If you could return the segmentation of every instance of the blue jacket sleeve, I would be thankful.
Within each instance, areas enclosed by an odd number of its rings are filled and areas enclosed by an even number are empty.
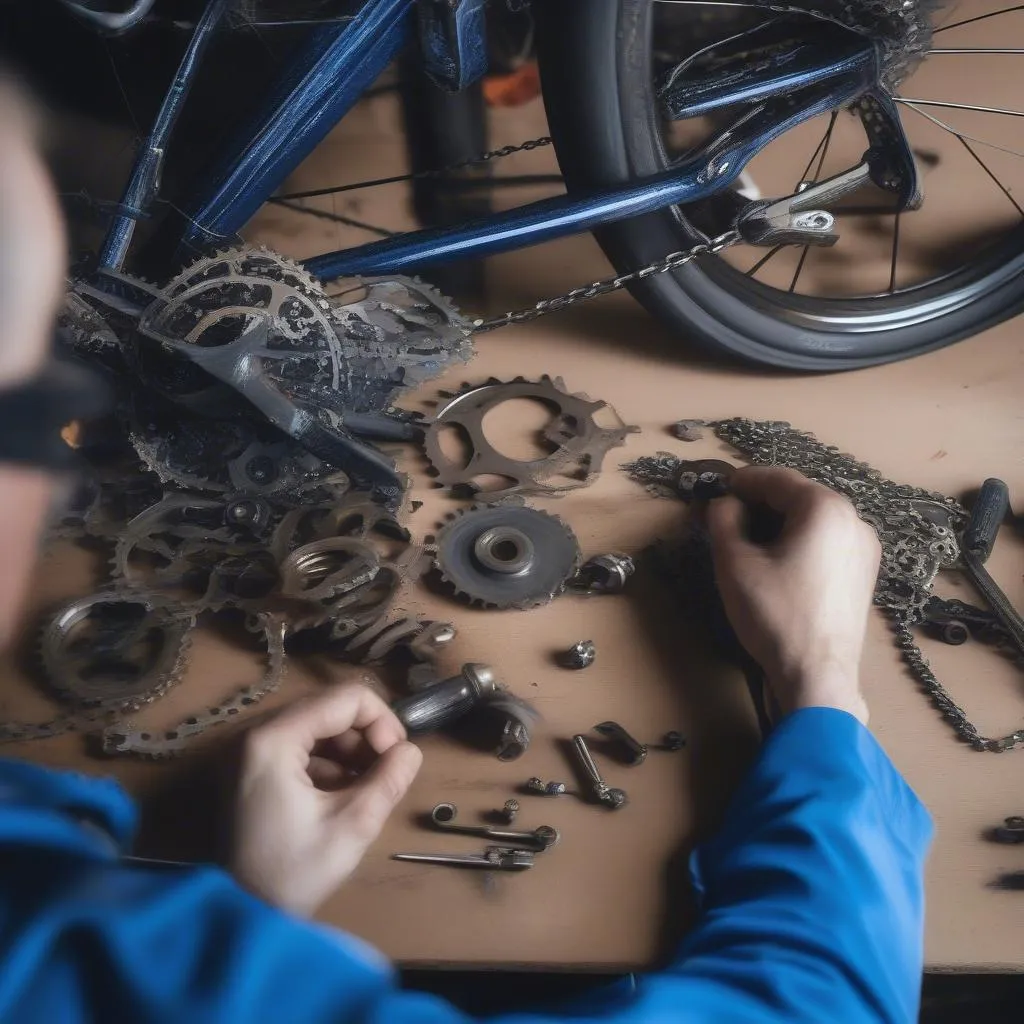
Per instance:
[[[393,1024],[457,1024],[467,1018],[435,997],[401,991],[387,961],[353,938],[290,918],[252,898],[216,869],[131,868],[119,856],[135,825],[132,806],[114,784],[11,762],[0,762],[0,1020],[27,1022],[126,1020],[135,1023],[191,1021]],[[503,1017],[504,1024],[569,1020],[616,1022],[893,1021],[915,1021],[921,965],[922,865],[930,830],[926,813],[867,731],[843,713],[817,709],[795,713],[778,728],[732,806],[721,834],[694,856],[693,872],[703,903],[701,919],[668,969],[640,980],[631,991],[612,990],[562,1010]]]

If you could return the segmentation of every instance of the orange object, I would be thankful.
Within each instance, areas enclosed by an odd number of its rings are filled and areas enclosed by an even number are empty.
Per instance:
[[[540,96],[541,86],[538,67],[536,61],[530,61],[514,71],[503,75],[490,75],[485,78],[483,84],[483,92],[486,103],[493,107],[511,107],[520,106]]]

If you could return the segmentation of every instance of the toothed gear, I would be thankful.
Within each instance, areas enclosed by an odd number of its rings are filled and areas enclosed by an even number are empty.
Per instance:
[[[162,696],[182,678],[187,663],[189,635],[195,620],[190,616],[173,614],[168,608],[143,595],[129,597],[113,591],[104,591],[68,603],[53,616],[44,628],[40,641],[41,665],[51,687],[61,700],[83,711],[101,709],[134,710]]]
[[[456,594],[472,603],[495,608],[529,608],[547,603],[564,590],[567,582],[577,572],[580,562],[579,546],[573,533],[560,518],[532,508],[510,505],[475,506],[454,514],[438,534],[434,546],[434,565],[443,580],[453,588]]]
[[[599,474],[604,457],[610,449],[624,444],[626,435],[639,429],[633,426],[602,427],[595,421],[595,413],[610,408],[605,401],[592,401],[583,394],[569,394],[562,379],[545,376],[534,382],[521,377],[505,382],[492,378],[480,386],[466,385],[440,409],[424,435],[424,450],[441,484],[468,491],[477,500],[492,502],[514,495],[553,495],[590,485]],[[542,436],[553,450],[548,456],[528,461],[514,459],[498,451],[488,440],[483,426],[486,414],[506,401],[525,398],[541,402],[554,412]],[[459,427],[472,448],[468,461],[452,462],[444,453],[439,438],[451,426]],[[482,491],[473,480],[486,474],[506,478],[514,483],[501,489]]]
[[[221,452],[220,435],[233,428],[244,432],[241,442],[255,441],[252,412],[257,409],[268,423],[325,461],[357,475],[364,483],[399,494],[394,466],[378,451],[352,434],[346,419],[354,415],[380,419],[385,433],[391,419],[408,419],[391,410],[396,394],[444,371],[453,362],[471,356],[470,326],[439,294],[420,282],[404,278],[355,280],[332,299],[300,266],[266,249],[239,249],[202,260],[180,273],[141,314],[139,371],[151,388],[172,404],[172,414],[154,428],[138,421],[160,419],[157,409],[136,417],[133,440],[141,455],[167,479],[188,478],[187,486],[198,486],[197,477],[218,472],[221,463],[200,457]],[[190,473],[190,458],[201,466]],[[209,434],[218,435],[205,445],[201,441]],[[210,421],[231,419],[228,427]]]
[[[170,729],[162,730],[131,729],[121,725],[108,727],[102,733],[102,747],[106,754],[127,754],[150,759],[161,759],[177,756],[186,751],[191,742],[210,726],[234,720],[257,704],[266,696],[278,689],[285,673],[285,644],[286,627],[282,620],[271,615],[255,615],[247,622],[246,628],[261,637],[266,649],[266,663],[263,677],[259,683],[243,687],[222,703],[191,716]]]

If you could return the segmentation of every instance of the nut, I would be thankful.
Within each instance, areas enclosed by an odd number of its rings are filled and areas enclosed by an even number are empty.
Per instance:
[[[501,812],[499,812],[507,824],[512,824],[517,816],[520,806],[518,801],[514,799],[508,799],[505,803]]]
[[[596,655],[596,646],[591,639],[578,642],[560,654],[558,659],[560,664],[567,669],[580,670],[587,668],[594,662]]]

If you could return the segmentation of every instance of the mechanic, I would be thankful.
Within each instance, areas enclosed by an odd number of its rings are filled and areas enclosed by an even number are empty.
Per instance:
[[[715,837],[696,852],[690,865],[702,913],[666,969],[590,995],[586,1003],[560,1011],[519,1014],[504,1020],[862,1022],[915,1022],[922,968],[923,864],[931,830],[928,815],[871,735],[857,675],[879,553],[875,536],[842,498],[790,471],[756,468],[735,475],[735,496],[714,501],[708,511],[718,581],[731,622],[744,645],[766,672],[781,715]],[[349,876],[413,781],[422,758],[382,700],[364,686],[344,685],[298,702],[247,735],[235,812],[237,827],[231,873],[210,867],[146,868],[121,859],[131,842],[136,810],[115,783],[7,760],[0,763],[0,1020],[11,1022],[120,1021],[455,1022],[468,1018],[439,998],[400,989],[390,964],[358,940],[308,920]],[[40,377],[61,292],[64,240],[55,198],[36,150],[31,119],[11,86],[0,83],[0,414],[8,453],[11,401]],[[11,641],[54,482],[45,472],[5,455],[0,466],[0,641]],[[784,516],[783,532],[769,546],[753,545],[744,534],[745,503],[765,502]]]

